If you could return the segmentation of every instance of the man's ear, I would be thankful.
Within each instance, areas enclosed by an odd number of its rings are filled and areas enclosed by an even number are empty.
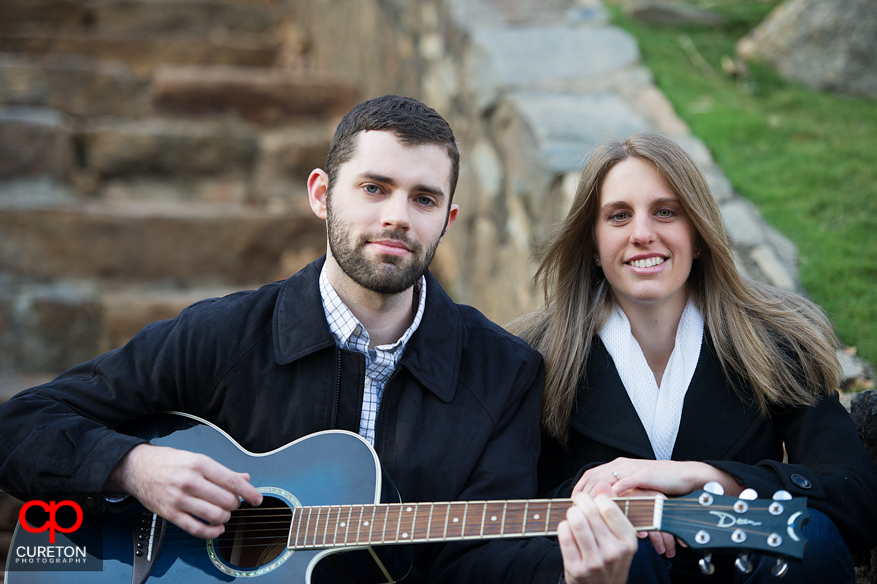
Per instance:
[[[439,241],[443,240],[451,226],[456,220],[458,216],[459,212],[459,206],[456,204],[452,204],[449,211],[447,222],[441,237]]]
[[[328,187],[329,183],[327,173],[321,169],[314,169],[310,174],[307,182],[309,203],[316,216],[324,220],[327,218],[327,205]]]

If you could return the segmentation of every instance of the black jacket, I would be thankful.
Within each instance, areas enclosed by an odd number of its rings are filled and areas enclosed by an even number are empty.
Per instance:
[[[312,432],[335,428],[358,432],[363,388],[364,356],[337,348],[325,318],[317,283],[323,258],[287,280],[222,298],[202,301],[184,310],[177,318],[148,325],[126,345],[69,370],[50,383],[25,391],[0,407],[0,487],[14,493],[52,492],[85,493],[79,500],[94,510],[105,505],[100,491],[114,465],[140,440],[116,433],[110,428],[147,413],[176,410],[191,413],[216,424],[252,453],[269,451]],[[405,501],[426,501],[525,498],[535,496],[539,435],[539,403],[543,379],[542,357],[523,342],[499,328],[471,307],[454,304],[431,275],[427,275],[427,300],[421,325],[410,339],[399,367],[385,388],[376,424],[376,450]],[[486,571],[496,582],[515,579],[555,582],[560,572],[559,557],[546,545],[529,545],[526,562],[517,548],[525,543],[494,541],[463,555],[473,544],[415,545],[415,569],[410,579],[421,582],[438,554],[431,580],[461,581]],[[552,562],[543,566],[542,553],[551,555]]]
[[[750,387],[738,379],[736,391],[725,375],[706,334],[698,363],[684,400],[683,410],[672,459],[702,461],[731,474],[740,484],[755,489],[761,498],[771,498],[774,492],[783,488],[796,497],[808,497],[808,506],[826,514],[835,523],[852,552],[869,550],[877,541],[877,472],[858,436],[852,420],[834,394],[810,408],[789,408],[771,412],[770,416],[761,415],[753,402]],[[648,436],[620,379],[610,355],[600,340],[596,339],[587,368],[587,382],[580,386],[571,423],[568,450],[545,437],[540,462],[540,491],[551,492],[557,496],[569,496],[574,485],[588,468],[622,457],[655,459]],[[788,455],[788,462],[784,463],[784,444]]]

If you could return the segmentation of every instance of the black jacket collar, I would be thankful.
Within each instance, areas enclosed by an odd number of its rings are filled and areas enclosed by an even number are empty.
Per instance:
[[[462,347],[462,330],[458,308],[446,294],[432,274],[427,272],[427,295],[423,318],[418,328],[408,342],[401,364],[419,381],[443,401],[449,402],[453,399],[457,384]],[[281,284],[273,319],[275,352],[278,364],[285,365],[320,350],[335,346],[335,342],[325,317],[320,296],[318,279],[326,257],[323,256]]]
[[[685,397],[682,416],[672,458],[676,460],[714,460],[733,459],[760,424],[760,417],[749,396],[739,396],[724,374],[708,335],[705,334],[697,366]],[[571,426],[580,433],[598,442],[628,453],[629,456],[651,459],[655,456],[646,432],[626,391],[611,357],[600,339],[596,337],[589,361],[586,380],[577,392],[576,407],[571,419]],[[738,391],[745,391],[745,384],[738,384]]]

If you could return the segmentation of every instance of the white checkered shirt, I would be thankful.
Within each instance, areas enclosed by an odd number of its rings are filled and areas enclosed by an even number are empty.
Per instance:
[[[415,285],[415,293],[419,294],[418,308],[412,323],[399,340],[390,345],[382,345],[369,349],[369,334],[340,298],[329,282],[324,266],[319,279],[320,291],[324,310],[330,330],[339,348],[362,353],[366,358],[365,387],[359,433],[374,447],[376,419],[384,387],[401,359],[408,341],[420,324],[425,307],[426,291],[426,281],[423,275]]]

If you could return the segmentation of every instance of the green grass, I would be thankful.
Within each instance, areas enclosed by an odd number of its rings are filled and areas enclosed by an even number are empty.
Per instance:
[[[756,203],[766,220],[796,244],[799,254],[799,275],[808,295],[829,313],[842,341],[871,363],[877,363],[877,161],[877,100],[819,93],[781,79],[766,65],[750,64],[748,75],[734,77],[723,72],[722,62],[735,58],[735,43],[767,15],[777,1],[711,1],[712,10],[725,16],[725,23],[716,27],[646,27],[633,22],[616,6],[609,6],[614,22],[638,39],[645,64],[653,73],[657,83],[692,130],[709,148],[739,193]]]

